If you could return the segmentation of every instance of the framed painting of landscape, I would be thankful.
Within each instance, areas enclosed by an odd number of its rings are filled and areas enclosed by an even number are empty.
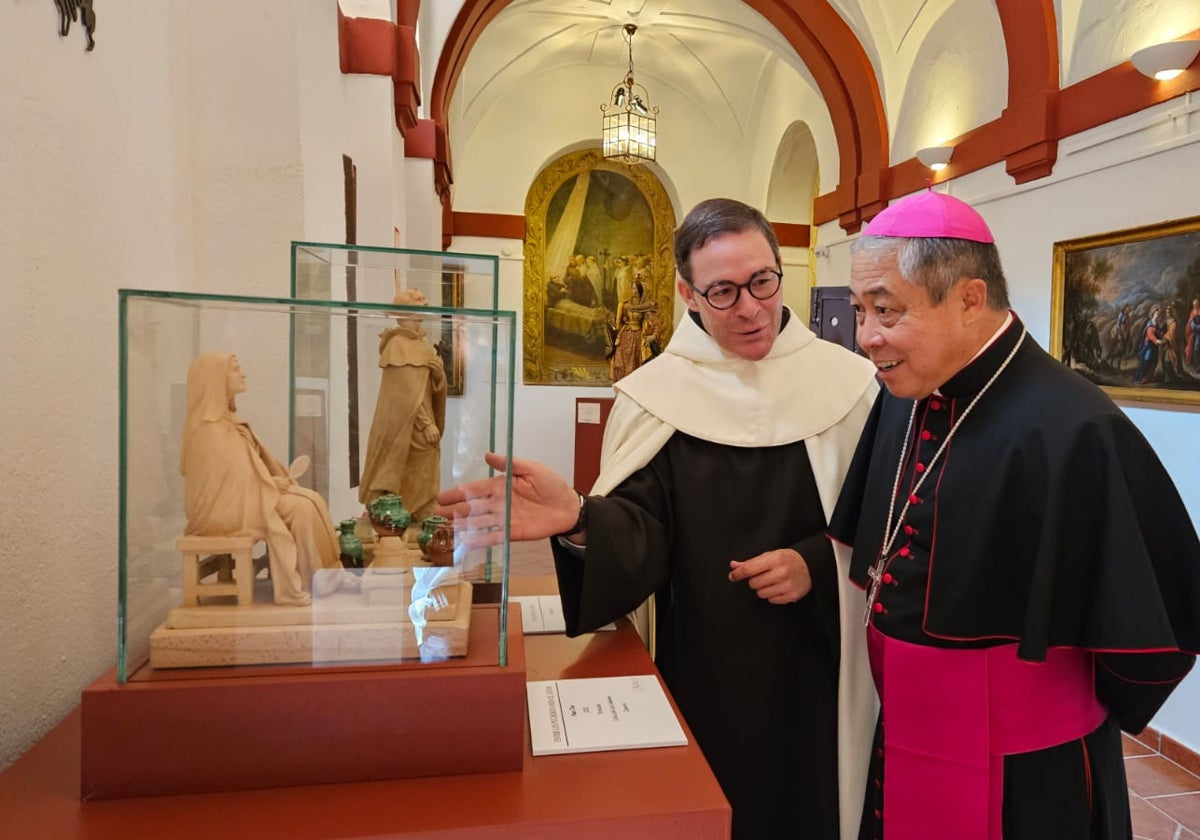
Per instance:
[[[1200,405],[1200,216],[1055,243],[1054,248],[1051,318],[1051,353],[1118,399]]]

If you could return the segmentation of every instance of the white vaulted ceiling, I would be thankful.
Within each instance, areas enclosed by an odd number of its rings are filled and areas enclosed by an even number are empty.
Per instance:
[[[712,191],[743,183],[761,201],[772,191],[771,172],[795,170],[778,157],[794,152],[809,161],[819,193],[828,193],[857,173],[846,171],[844,127],[839,135],[828,75],[818,84],[821,68],[807,66],[783,32],[788,20],[836,15],[849,38],[826,46],[837,73],[851,67],[834,85],[867,78],[877,105],[873,143],[884,146],[877,165],[886,167],[912,158],[919,147],[946,142],[998,119],[1010,104],[1009,52],[1001,12],[1031,18],[1031,32],[1056,32],[1058,83],[1063,88],[1125,62],[1133,48],[1200,30],[1200,3],[1193,0],[770,0],[750,5],[740,0],[512,0],[506,3],[491,2],[500,8],[477,34],[456,77],[444,111],[455,167],[456,194],[485,176],[504,178],[501,149],[521,148],[537,168],[566,150],[597,144],[601,103],[624,74],[627,58],[623,25],[636,24],[633,48],[636,75],[660,110],[660,166],[686,169],[689,180],[721,163]],[[464,0],[424,0],[436,6],[446,29]],[[469,209],[496,210],[481,199],[471,199]],[[846,95],[862,108],[862,87]],[[792,140],[811,135],[811,144],[800,149]]]

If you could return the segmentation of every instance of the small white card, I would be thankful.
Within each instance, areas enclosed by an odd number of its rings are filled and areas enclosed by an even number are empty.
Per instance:
[[[656,675],[639,675],[622,677],[537,681],[526,683],[533,756],[543,755],[687,745],[687,738]]]
[[[556,595],[531,595],[529,596],[513,596],[508,600],[520,604],[522,616],[522,629],[525,634],[565,633],[565,621],[560,596]],[[597,631],[616,630],[616,625],[611,623],[597,629]]]
[[[582,424],[600,424],[601,420],[600,404],[597,402],[579,402],[577,405],[577,423]]]

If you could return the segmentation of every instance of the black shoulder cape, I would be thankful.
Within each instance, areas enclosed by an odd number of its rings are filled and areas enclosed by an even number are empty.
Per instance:
[[[887,634],[910,642],[951,647],[1017,643],[1020,658],[1041,662],[1050,646],[1070,646],[1119,655],[1106,658],[1127,681],[1179,681],[1200,646],[1200,542],[1179,494],[1152,448],[1124,413],[1097,387],[1041,350],[1016,319],[995,343],[933,395],[918,402],[895,508],[897,514],[944,436],[1020,340],[1015,356],[960,426],[922,484],[891,550],[874,625]],[[851,580],[866,589],[869,569],[878,558],[913,402],[882,392],[865,429],[830,525],[830,536],[853,547]],[[1139,729],[1170,691],[1121,722]],[[1145,653],[1169,655],[1147,671]]]

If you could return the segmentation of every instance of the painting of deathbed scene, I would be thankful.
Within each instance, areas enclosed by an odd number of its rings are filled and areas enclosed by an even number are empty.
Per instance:
[[[653,223],[646,200],[629,180],[610,172],[594,171],[580,174],[563,185],[551,201],[547,216],[548,244],[547,248],[546,325],[546,349],[551,362],[568,363],[571,356],[578,353],[577,363],[585,364],[613,358],[618,308],[648,309],[653,307],[651,250]],[[614,380],[638,365],[632,358],[613,375]],[[656,311],[648,311],[649,319],[657,319]]]
[[[526,251],[525,383],[606,385],[619,380],[662,351],[670,337],[673,262],[670,258],[671,213],[659,186],[648,173],[622,170],[599,159],[598,152],[591,150],[562,160],[543,175],[531,196]],[[655,210],[656,202],[668,208]]]
[[[1200,405],[1200,217],[1057,243],[1054,247],[1054,299],[1051,344],[1054,355],[1117,398]]]

